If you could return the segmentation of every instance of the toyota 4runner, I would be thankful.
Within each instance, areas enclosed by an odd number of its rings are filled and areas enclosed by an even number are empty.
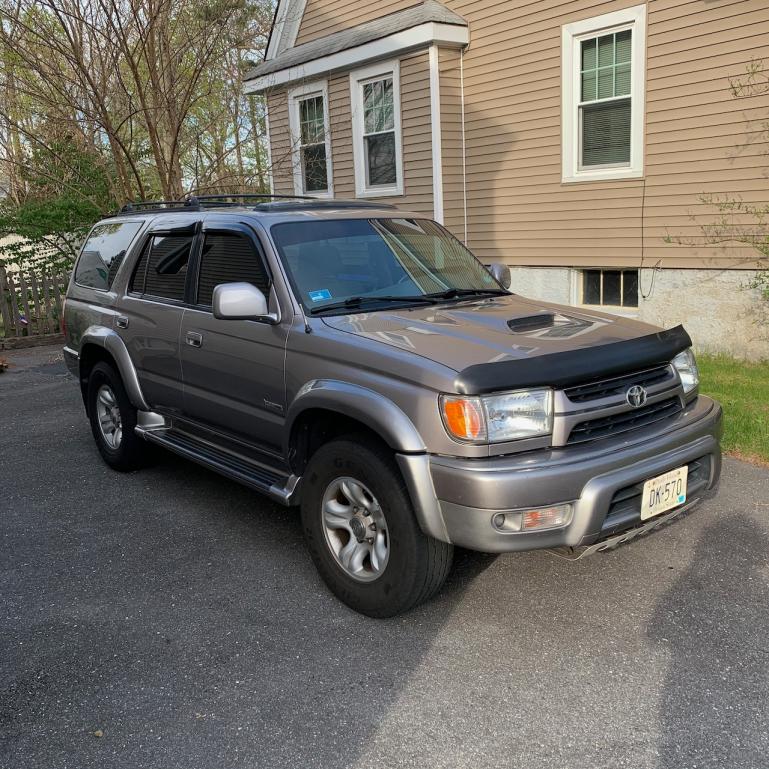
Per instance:
[[[374,617],[393,616],[427,599],[439,589],[450,570],[454,545],[492,553],[548,548],[572,557],[617,545],[678,516],[715,488],[720,472],[721,406],[698,392],[698,374],[689,336],[681,326],[666,330],[600,312],[533,301],[509,292],[510,272],[502,265],[485,266],[443,227],[421,215],[374,203],[211,196],[177,203],[130,205],[94,226],[82,249],[67,293],[65,358],[80,387],[96,444],[104,460],[116,470],[135,470],[148,459],[147,442],[160,445],[301,511],[302,526],[311,556],[329,588],[350,607]]]

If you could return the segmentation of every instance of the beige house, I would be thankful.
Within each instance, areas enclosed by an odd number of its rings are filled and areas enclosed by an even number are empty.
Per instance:
[[[273,189],[278,193],[382,200],[438,220],[464,241],[484,262],[503,261],[512,266],[516,292],[570,304],[600,307],[666,326],[684,321],[699,347],[769,358],[768,322],[757,323],[758,294],[745,288],[758,266],[753,251],[730,244],[707,245],[700,229],[720,216],[702,195],[738,197],[747,202],[769,202],[769,165],[760,136],[769,111],[767,92],[735,99],[729,81],[744,74],[751,63],[769,57],[769,4],[762,0],[610,0],[450,0],[355,2],[348,0],[279,0],[265,60],[247,75],[245,91],[266,94]]]

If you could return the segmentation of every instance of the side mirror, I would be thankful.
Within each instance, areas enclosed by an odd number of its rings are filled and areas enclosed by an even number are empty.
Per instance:
[[[219,284],[214,288],[212,301],[214,317],[218,319],[231,320],[254,320],[278,323],[278,315],[269,313],[267,299],[260,289],[250,283],[242,282]]]
[[[490,273],[505,290],[509,289],[512,281],[510,269],[507,265],[500,263],[491,263],[487,268]]]

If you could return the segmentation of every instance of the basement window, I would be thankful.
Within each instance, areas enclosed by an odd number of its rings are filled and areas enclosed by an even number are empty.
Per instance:
[[[610,307],[633,308],[638,308],[639,278],[639,270],[621,270],[599,269],[597,270],[582,270],[582,281],[581,304]]]

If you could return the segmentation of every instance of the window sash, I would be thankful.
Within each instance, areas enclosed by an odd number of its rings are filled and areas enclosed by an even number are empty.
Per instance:
[[[325,124],[325,107],[323,95],[312,95],[310,96],[298,99],[299,121],[299,138],[300,146],[305,146],[324,142],[327,128]],[[305,113],[305,108],[309,108],[312,103],[312,115]]]
[[[328,128],[326,124],[325,98],[323,94],[312,94],[296,100],[299,120],[299,162],[301,167],[302,193],[324,193],[329,191],[328,170],[326,146],[326,135]],[[323,165],[325,173],[325,185],[309,187],[308,179],[315,175],[309,173],[307,162],[310,155],[306,150],[323,146]],[[308,114],[311,106],[312,114]]]
[[[632,51],[632,27],[627,26],[606,32],[583,35],[576,40],[577,58],[574,63],[579,73],[579,98],[576,102],[578,117],[578,129],[577,148],[579,170],[626,168],[631,166],[632,140],[632,114],[633,110],[632,83],[633,58]],[[586,162],[585,123],[586,112],[590,112],[595,120],[595,136],[591,136],[593,143],[590,154],[599,162]],[[626,68],[629,84],[627,93],[617,94],[617,73],[619,68]],[[601,73],[611,72],[611,96],[600,97],[601,87]],[[627,37],[622,39],[629,45],[628,60],[618,61],[618,36],[628,33]],[[594,76],[594,98],[584,98],[585,74]],[[627,117],[621,110],[613,111],[588,108],[628,104]],[[585,46],[592,44],[591,66],[585,67]],[[609,39],[610,60],[608,64],[603,61],[602,52],[607,49],[601,44]],[[601,126],[601,112],[604,118]],[[627,125],[622,125],[626,119]]]
[[[373,189],[380,187],[390,188],[397,183],[397,163],[395,141],[395,114],[394,80],[392,74],[372,79],[359,82],[360,98],[363,112],[362,117],[362,136],[366,186]],[[394,151],[391,168],[384,169],[385,173],[391,171],[385,182],[372,181],[372,170],[369,138],[393,135]],[[371,115],[375,115],[374,124],[380,124],[386,127],[377,130],[367,130],[366,126]],[[367,91],[373,95],[367,99]],[[381,120],[376,119],[377,114]]]
[[[608,168],[626,168],[630,166],[632,158],[632,102],[627,96],[599,102],[590,102],[578,105],[578,169],[585,170]],[[629,109],[627,119],[627,142],[620,147],[615,140],[613,144],[610,140],[612,135],[607,136],[602,152],[607,156],[607,161],[601,162],[585,163],[585,135],[584,124],[585,112],[590,108],[615,103],[619,106],[627,102]],[[627,159],[611,159],[610,156],[623,151],[627,149]],[[611,126],[617,132],[624,127],[620,124]],[[597,154],[602,150],[594,149]]]

